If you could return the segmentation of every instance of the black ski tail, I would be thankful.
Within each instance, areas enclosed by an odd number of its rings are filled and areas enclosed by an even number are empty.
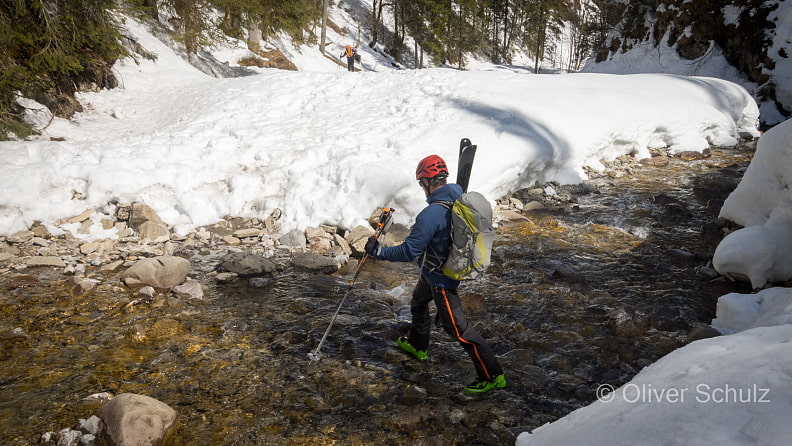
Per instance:
[[[457,169],[457,178],[456,183],[460,185],[465,193],[467,190],[477,147],[467,138],[463,138],[460,142],[459,157]]]

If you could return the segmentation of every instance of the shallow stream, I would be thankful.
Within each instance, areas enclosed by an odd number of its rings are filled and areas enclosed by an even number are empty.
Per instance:
[[[307,356],[318,344],[351,280],[354,262],[333,276],[315,275],[288,269],[279,272],[270,286],[255,289],[244,279],[222,284],[201,273],[216,268],[214,252],[181,252],[193,262],[195,275],[210,290],[202,301],[181,300],[162,293],[144,302],[109,274],[89,296],[70,297],[59,271],[44,269],[5,272],[0,278],[0,443],[10,445],[37,444],[39,434],[71,426],[95,413],[97,406],[82,399],[98,392],[145,394],[169,404],[181,419],[172,445],[511,445],[518,434],[554,420],[595,400],[595,389],[602,384],[622,385],[644,367],[707,331],[718,297],[729,292],[750,292],[749,286],[714,276],[707,265],[724,229],[717,221],[718,203],[735,187],[753,152],[745,148],[713,150],[710,157],[689,161],[673,158],[667,167],[639,167],[623,178],[602,177],[585,186],[555,187],[556,196],[541,195],[538,188],[514,194],[524,203],[538,198],[544,208],[524,213],[526,221],[499,225],[491,269],[485,277],[459,288],[468,316],[500,356],[508,381],[507,388],[476,397],[462,395],[461,388],[476,377],[465,353],[439,327],[434,330],[427,362],[412,361],[395,348],[395,339],[409,327],[409,296],[417,274],[413,264],[368,263],[347,299],[322,349],[323,359],[311,362]]]

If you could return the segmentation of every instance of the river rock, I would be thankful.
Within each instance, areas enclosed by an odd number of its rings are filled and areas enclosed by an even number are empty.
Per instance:
[[[681,204],[677,203],[670,203],[665,206],[665,209],[668,214],[677,216],[690,217],[694,214],[685,206]]]
[[[308,242],[308,248],[313,251],[319,254],[326,254],[332,247],[332,234],[328,233],[323,227],[310,227],[305,230],[305,236]]]
[[[66,286],[69,292],[72,297],[81,297],[86,295],[94,289],[98,281],[87,279],[82,277],[72,276],[65,281]]]
[[[99,435],[102,427],[101,420],[95,415],[93,415],[87,419],[82,419],[78,420],[78,429],[85,434]]]
[[[5,333],[0,334],[0,339],[28,339],[30,336],[20,327],[16,327]]]
[[[137,294],[145,298],[152,299],[156,293],[156,291],[153,287],[149,286],[145,286],[139,289]]]
[[[551,274],[554,280],[563,280],[578,289],[589,290],[592,288],[588,280],[584,274],[576,270],[571,266],[562,262],[557,262]]]
[[[42,237],[34,236],[30,241],[31,244],[35,246],[45,247],[49,246],[50,242],[43,238]]]
[[[343,255],[349,256],[353,253],[352,249],[347,241],[340,234],[336,233],[337,234],[333,234],[333,240],[337,247],[339,248]]]
[[[51,238],[52,236],[48,229],[44,226],[40,224],[36,223],[34,223],[34,225],[29,230],[33,232],[35,236],[47,239]]]
[[[306,248],[306,239],[304,231],[294,229],[285,234],[278,239],[278,242],[282,245],[290,247],[301,248]]]
[[[100,242],[88,242],[81,245],[80,246],[79,251],[83,254],[87,255],[92,253],[98,250],[102,245]]]
[[[630,337],[634,337],[643,335],[650,325],[650,320],[645,314],[626,308],[617,308],[609,313],[606,325],[612,332],[618,336]]]
[[[222,239],[227,245],[232,246],[238,246],[242,243],[241,239],[238,238],[231,235],[227,235],[222,237]]]
[[[190,280],[182,284],[178,285],[173,288],[174,294],[180,297],[192,299],[202,299],[204,295],[203,287],[198,281]]]
[[[276,264],[260,255],[243,252],[234,252],[228,254],[221,259],[221,266],[226,270],[243,276],[248,275],[255,275],[265,273],[270,273],[276,270]]]
[[[331,274],[335,272],[339,269],[339,264],[333,259],[308,251],[309,252],[296,253],[292,259],[292,263],[295,267],[306,270],[313,273]]]
[[[257,237],[261,234],[261,230],[256,228],[243,228],[245,229],[240,229],[233,232],[233,236],[241,239],[246,238]]]
[[[190,267],[190,262],[184,258],[173,256],[159,256],[157,257],[143,259],[137,262],[125,272],[121,274],[121,279],[127,286],[142,285],[148,285],[158,288],[169,289],[183,282],[186,277]]]
[[[686,338],[686,343],[695,342],[693,341],[720,336],[722,334],[716,329],[709,325],[700,325],[693,328],[688,334]]]
[[[224,272],[222,273],[218,273],[215,277],[215,279],[219,282],[230,282],[235,280],[240,276],[236,273],[232,272]]]
[[[668,157],[664,156],[657,156],[655,157],[640,159],[639,163],[647,166],[658,167],[664,167],[668,165],[669,161]]]
[[[126,337],[135,343],[140,344],[146,343],[148,339],[147,333],[145,328],[140,324],[135,324],[126,329]]]
[[[12,276],[7,280],[5,285],[7,289],[13,289],[38,285],[40,281],[36,276],[29,274],[19,274]]]
[[[164,242],[170,239],[170,232],[166,225],[163,223],[151,221],[145,221],[139,225],[137,229],[140,237],[143,240],[149,240],[157,243]]]
[[[26,242],[33,238],[35,234],[31,231],[20,231],[10,235],[6,239],[7,242],[13,244],[17,244]]]
[[[687,161],[691,161],[705,159],[711,156],[709,153],[705,153],[693,151],[683,151],[677,154],[682,160]]]
[[[543,211],[546,209],[545,205],[541,202],[540,201],[532,200],[523,206],[522,211],[522,212],[526,213],[530,212]]]
[[[137,230],[140,225],[148,221],[156,223],[163,223],[162,221],[156,213],[150,206],[138,203],[134,203],[127,207],[120,206],[117,215],[119,220],[127,220],[130,227]]]
[[[41,266],[63,267],[67,266],[60,257],[56,256],[34,256],[25,260],[25,264],[30,267]]]
[[[369,237],[374,234],[374,230],[370,226],[358,225],[347,234],[345,238],[349,244],[353,251],[353,254],[358,255],[363,255],[366,242]]]
[[[65,428],[58,432],[58,437],[57,446],[78,446],[82,443],[81,440],[83,435],[82,432],[69,428]]]
[[[100,267],[100,272],[115,272],[119,267],[123,265],[124,261],[122,260],[118,260],[107,264]]]
[[[499,217],[506,222],[513,223],[529,223],[531,219],[529,219],[522,214],[513,210],[504,210],[499,212]]]
[[[106,424],[105,439],[110,445],[119,446],[137,446],[160,445],[164,444],[166,437],[175,429],[178,416],[174,410],[166,404],[153,398],[143,395],[128,393],[121,393],[99,409],[97,416]]]
[[[253,277],[248,282],[250,287],[258,289],[264,288],[270,285],[275,282],[271,278],[257,277]]]

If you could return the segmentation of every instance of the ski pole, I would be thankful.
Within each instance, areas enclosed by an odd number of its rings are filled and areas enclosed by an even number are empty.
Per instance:
[[[322,356],[321,349],[334,323],[345,300],[353,288],[361,270],[367,259],[371,256],[366,252],[358,265],[346,291],[341,300],[325,332],[315,350],[309,353],[308,356],[311,362],[320,360]],[[396,210],[392,208],[384,208],[380,216],[375,233],[376,240],[379,242],[381,237],[385,234],[390,226],[392,214]]]

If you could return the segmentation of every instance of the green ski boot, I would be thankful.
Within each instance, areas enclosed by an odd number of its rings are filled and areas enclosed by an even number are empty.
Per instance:
[[[505,376],[502,374],[490,380],[477,380],[466,387],[465,386],[464,393],[467,394],[472,395],[485,393],[493,389],[500,389],[506,387],[506,383]]]
[[[410,354],[420,361],[425,361],[427,358],[427,351],[423,350],[417,350],[411,345],[406,337],[400,337],[397,341],[398,346],[404,351]]]

